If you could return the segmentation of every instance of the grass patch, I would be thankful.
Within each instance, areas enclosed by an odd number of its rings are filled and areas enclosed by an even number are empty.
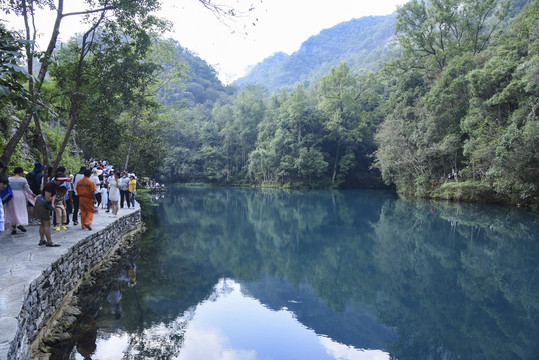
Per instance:
[[[489,183],[472,180],[466,180],[468,181],[454,182],[447,182],[436,188],[431,192],[430,197],[434,199],[438,199],[459,201],[479,203],[503,203],[507,202],[507,199],[503,199],[494,189]]]

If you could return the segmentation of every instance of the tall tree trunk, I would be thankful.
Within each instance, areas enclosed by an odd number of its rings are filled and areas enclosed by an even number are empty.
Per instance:
[[[75,76],[75,87],[70,95],[71,101],[69,113],[69,123],[64,138],[60,147],[59,147],[57,155],[53,165],[54,172],[59,165],[75,124],[78,117],[78,113],[80,106],[80,97],[79,92],[82,81],[82,76],[85,58],[88,53],[88,46],[90,46],[93,41],[88,44],[87,39],[97,28],[103,19],[105,14],[103,11],[99,20],[83,35],[79,59]]]
[[[340,150],[341,142],[341,138],[339,137],[338,139],[336,152],[335,157],[333,172],[332,177],[332,183],[334,183],[336,178],[338,163],[339,154]]]
[[[38,117],[34,115],[34,122],[36,126],[36,130],[38,143],[42,153],[42,161],[44,168],[43,180],[45,184],[46,183],[48,182],[48,173],[47,169],[49,164],[49,150],[41,130],[40,121]]]
[[[141,112],[141,108],[139,104],[136,109],[136,112],[133,117],[131,132],[131,136],[129,140],[128,151],[127,150],[126,160],[124,166],[124,171],[127,171],[134,141],[137,122]]]
[[[17,145],[26,131],[32,119],[33,113],[27,112],[16,131],[6,145],[0,159],[1,160],[8,165],[11,158],[16,149]],[[58,0],[57,10],[57,14],[52,35],[49,42],[48,47],[44,55],[50,57],[55,47],[59,32],[61,21],[63,17],[63,6],[64,0]],[[42,84],[48,69],[48,62],[43,62],[37,79],[38,83],[32,89],[31,93],[35,95],[39,94]],[[29,21],[26,17],[25,22]],[[24,0],[24,6],[27,2]],[[33,61],[29,57],[29,61]]]
[[[37,31],[36,31],[34,15],[34,10],[32,1],[29,2],[29,9],[26,5],[26,0],[23,0],[23,15],[24,19],[27,43],[26,44],[27,63],[28,73],[33,76],[33,56],[35,48],[35,43]],[[42,132],[39,117],[34,115],[33,117],[36,128],[36,133],[38,142],[42,155],[42,161],[45,170],[48,168],[49,152],[47,145]],[[31,76],[29,79],[29,92],[33,94],[35,93],[33,79]],[[48,179],[48,171],[44,171],[44,183],[46,183]],[[30,30],[29,19],[31,17],[33,31]]]
[[[133,139],[131,138],[129,142],[129,144],[128,149],[124,166],[124,171],[127,171],[129,163],[131,151],[132,149]]]
[[[0,158],[7,166],[9,166],[9,162],[13,153],[14,153],[19,142],[21,138],[22,138],[32,119],[32,113],[27,113],[19,125],[19,126],[8,143],[6,145],[2,154]]]

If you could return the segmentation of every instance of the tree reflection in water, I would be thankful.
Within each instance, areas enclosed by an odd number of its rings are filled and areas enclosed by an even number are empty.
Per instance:
[[[538,216],[517,209],[477,205],[397,199],[392,193],[380,191],[290,191],[208,188],[172,188],[155,211],[152,225],[142,241],[137,267],[136,285],[131,287],[122,281],[122,316],[118,320],[105,305],[97,316],[98,337],[96,355],[108,351],[113,337],[123,337],[123,354],[138,358],[182,358],[185,335],[201,305],[226,296],[215,286],[227,278],[240,286],[242,295],[277,313],[284,310],[320,339],[356,349],[379,349],[395,359],[534,359],[539,350],[538,342],[539,288],[537,282],[539,265]],[[242,356],[253,355],[246,344]]]

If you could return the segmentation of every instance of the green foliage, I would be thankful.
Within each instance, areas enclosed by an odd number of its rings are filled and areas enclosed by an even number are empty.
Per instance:
[[[472,180],[466,180],[468,181],[452,182],[444,182],[433,191],[430,195],[432,198],[437,199],[460,201],[482,203],[496,203],[502,199],[488,182],[480,182]]]
[[[30,93],[25,85],[28,80],[33,78],[21,64],[24,59],[23,51],[28,41],[24,40],[17,34],[7,30],[2,22],[0,25],[0,108],[13,107],[13,111],[20,110],[28,111],[36,116],[43,116],[40,106],[38,105],[40,98],[35,94]]]
[[[380,178],[403,194],[479,201],[483,196],[499,201],[535,206],[539,201],[538,109],[539,89],[539,0],[528,1],[519,13],[522,1],[510,7],[506,1],[450,0],[412,1],[399,8],[396,15],[364,18],[341,24],[307,40],[294,55],[275,54],[252,73],[265,84],[245,86],[240,90],[220,84],[214,68],[174,41],[161,39],[157,34],[167,25],[145,14],[156,4],[150,0],[141,4],[121,3],[116,21],[105,19],[100,29],[70,41],[58,50],[58,62],[50,64],[51,79],[42,84],[44,99],[58,114],[48,117],[61,127],[45,127],[44,133],[54,155],[58,150],[62,127],[74,126],[75,139],[87,157],[107,158],[120,168],[124,164],[140,175],[160,175],[163,181],[280,187],[334,187],[380,186]],[[3,97],[1,125],[12,126],[13,101]],[[10,65],[16,84],[25,77]],[[15,51],[7,64],[16,64],[21,55]],[[28,140],[35,148],[38,140],[30,130]],[[390,49],[386,47],[395,34],[398,44]],[[20,50],[21,43],[11,41],[8,45]],[[386,62],[381,72],[369,71],[378,69],[381,60]],[[508,12],[517,16],[505,23]],[[130,16],[141,10],[141,17]]]
[[[171,83],[159,89],[157,96],[159,103],[167,107],[176,106],[184,106],[189,108],[193,108],[198,105],[205,105],[208,107],[212,107],[222,100],[227,100],[234,91],[232,87],[225,87],[218,79],[215,69],[193,53],[176,42],[173,42],[175,47],[175,56],[181,60],[182,69],[181,69],[183,81]],[[165,72],[170,72],[172,63],[165,68]]]
[[[210,113],[204,105],[181,111],[170,109],[163,114],[169,119],[170,130],[165,137],[166,142],[171,145],[162,170],[167,181],[184,182],[197,182],[274,187],[323,187],[343,185],[353,186],[358,173],[368,173],[371,162],[368,156],[374,149],[374,132],[382,118],[381,104],[383,97],[383,88],[374,74],[351,75],[346,64],[342,64],[321,80],[317,91],[307,90],[299,84],[293,91],[270,96],[260,86],[248,86],[235,96],[231,103],[215,105]]]
[[[182,76],[183,67],[175,56],[175,43],[160,39],[154,32],[154,28],[160,29],[160,22],[142,19],[140,24],[130,22],[126,24],[122,23],[106,22],[101,30],[93,34],[89,42],[85,35],[82,39],[72,39],[66,46],[62,46],[58,56],[60,61],[52,67],[51,73],[57,84],[58,96],[65,105],[66,116],[71,124],[76,124],[77,141],[87,157],[106,158],[119,168],[125,166],[127,154],[129,154],[129,170],[141,175],[153,175],[160,165],[166,148],[161,138],[162,132],[166,130],[159,121],[157,113],[158,105],[153,99],[160,88],[178,81]],[[146,26],[142,32],[140,26]]]
[[[388,65],[385,72],[394,84],[386,107],[388,115],[377,133],[376,165],[381,171],[385,181],[396,184],[398,190],[403,193],[475,201],[496,201],[536,206],[539,201],[538,190],[537,124],[538,120],[537,101],[539,95],[538,78],[538,1],[532,1],[501,31],[494,32],[508,11],[507,3],[436,1],[430,4],[411,1],[398,11],[397,29],[399,41],[405,50],[402,57]],[[453,171],[458,173],[451,183],[433,191],[429,179],[437,181]]]

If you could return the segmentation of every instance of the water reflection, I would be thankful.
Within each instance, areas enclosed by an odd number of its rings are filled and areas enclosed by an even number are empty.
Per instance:
[[[539,351],[539,286],[539,229],[537,216],[517,209],[399,199],[390,193],[375,191],[270,191],[211,188],[172,188],[154,213],[156,226],[147,233],[142,243],[135,276],[126,274],[127,281],[119,281],[121,319],[105,304],[97,316],[98,338],[94,359],[115,359],[119,350],[126,358],[192,359],[388,359],[535,359]]]
[[[94,359],[144,358],[159,358],[193,360],[204,359],[219,359],[242,360],[270,359],[389,359],[389,354],[379,350],[371,350],[357,349],[352,346],[339,343],[324,335],[319,335],[313,330],[300,323],[294,313],[285,308],[273,310],[262,304],[259,300],[247,295],[239,283],[230,279],[220,279],[208,298],[168,324],[160,323],[143,330],[139,335],[133,336],[121,331],[101,337],[97,342],[97,349]],[[181,336],[181,345],[170,342],[164,343],[172,334]],[[167,351],[160,351],[165,345]]]

